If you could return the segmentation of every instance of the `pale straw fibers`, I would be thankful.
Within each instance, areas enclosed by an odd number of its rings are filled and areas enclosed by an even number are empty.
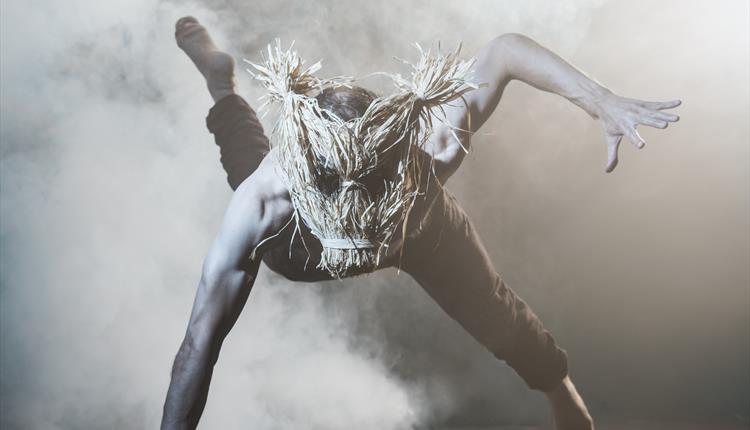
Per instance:
[[[279,162],[285,176],[295,211],[294,215],[297,229],[302,221],[323,246],[319,266],[337,277],[374,270],[399,225],[406,227],[403,223],[420,192],[420,182],[424,180],[421,148],[429,137],[441,105],[460,98],[478,85],[467,80],[474,60],[459,60],[460,45],[455,51],[444,54],[423,49],[417,45],[421,57],[412,65],[410,80],[397,75],[390,75],[397,89],[395,94],[375,99],[360,118],[344,121],[331,112],[322,110],[313,95],[328,86],[350,86],[353,80],[345,77],[322,79],[314,75],[321,67],[320,61],[308,67],[291,46],[285,51],[277,39],[275,46],[269,45],[260,65],[246,60],[254,69],[247,69],[268,91],[263,107],[272,102],[280,105],[278,118],[272,132],[273,145],[278,146]]]

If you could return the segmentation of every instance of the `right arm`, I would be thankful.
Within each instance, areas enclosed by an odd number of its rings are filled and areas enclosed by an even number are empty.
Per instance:
[[[230,203],[218,235],[214,241],[205,260],[186,334],[174,361],[171,380],[164,407],[161,429],[195,429],[205,405],[214,366],[218,358],[223,341],[235,323],[247,300],[258,270],[259,256],[253,261],[248,258],[255,246],[285,218],[278,209],[287,207],[285,202],[267,194],[267,188],[253,177],[240,184]]]

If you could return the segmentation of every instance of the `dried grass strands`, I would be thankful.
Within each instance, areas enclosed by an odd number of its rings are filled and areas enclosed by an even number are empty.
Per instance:
[[[412,67],[411,79],[407,80],[398,75],[391,75],[399,93],[374,100],[361,118],[346,122],[327,111],[325,116],[314,98],[307,95],[326,86],[350,85],[351,79],[343,77],[322,80],[313,75],[320,67],[320,61],[305,69],[304,62],[292,49],[282,50],[278,39],[275,48],[270,46],[261,66],[247,61],[256,71],[247,70],[268,89],[267,102],[278,102],[281,107],[273,132],[275,144],[279,147],[279,162],[285,174],[295,211],[295,222],[303,221],[324,247],[318,266],[327,270],[335,277],[371,271],[375,268],[399,225],[406,229],[406,217],[420,192],[423,162],[417,149],[424,145],[432,129],[433,109],[458,98],[478,86],[466,80],[474,60],[462,61],[457,58],[461,47],[445,55],[424,50],[417,44],[421,57]],[[368,175],[385,169],[392,171],[392,176],[384,179],[383,191],[373,196],[363,184]],[[333,176],[339,178],[336,189],[322,189],[321,182]]]

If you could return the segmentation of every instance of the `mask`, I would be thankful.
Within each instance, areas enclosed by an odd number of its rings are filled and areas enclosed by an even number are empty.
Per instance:
[[[430,135],[434,120],[443,120],[435,114],[440,106],[462,97],[467,92],[480,86],[466,80],[475,60],[459,60],[460,47],[445,55],[424,50],[418,45],[420,60],[412,66],[410,80],[397,75],[390,75],[397,89],[394,94],[375,99],[361,117],[346,122],[332,113],[321,109],[312,94],[330,86],[349,86],[353,80],[343,77],[320,79],[313,74],[320,69],[320,61],[308,68],[293,49],[283,50],[278,39],[274,47],[269,46],[263,62],[258,64],[247,61],[255,70],[247,69],[268,91],[266,103],[279,103],[279,115],[272,132],[272,144],[279,147],[279,162],[285,176],[294,208],[294,218],[298,229],[302,221],[323,246],[319,266],[338,278],[348,275],[369,272],[375,269],[399,225],[406,230],[404,223],[421,190],[420,186],[425,177],[425,153],[421,150]]]

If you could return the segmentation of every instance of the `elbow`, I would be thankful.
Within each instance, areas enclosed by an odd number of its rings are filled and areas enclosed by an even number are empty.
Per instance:
[[[218,251],[212,250],[204,261],[202,268],[199,288],[211,296],[219,293],[221,286],[228,283],[230,276],[229,264],[225,261],[226,257]]]
[[[208,347],[215,348],[217,343],[221,342],[228,332],[228,315],[243,295],[244,277],[240,271],[232,270],[225,265],[212,262],[208,260],[204,263],[203,272],[199,284],[194,311],[188,326],[188,336],[193,343],[202,348]]]
[[[506,63],[515,61],[521,58],[528,49],[536,43],[533,40],[523,34],[517,33],[505,33],[494,38],[490,43],[493,53],[499,58],[503,58]]]
[[[507,50],[511,50],[528,43],[532,40],[525,35],[518,33],[504,33],[494,38],[491,43],[495,49]]]
[[[518,33],[505,33],[496,37],[489,43],[488,50],[488,58],[492,59],[493,67],[499,69],[505,83],[513,79],[518,79],[519,73],[519,67],[524,61],[524,53],[533,42],[530,38]]]
[[[210,300],[212,298],[218,299],[225,296],[233,297],[246,282],[248,274],[238,266],[238,259],[229,253],[225,249],[218,247],[214,247],[205,259],[202,267],[200,283],[200,287]]]

